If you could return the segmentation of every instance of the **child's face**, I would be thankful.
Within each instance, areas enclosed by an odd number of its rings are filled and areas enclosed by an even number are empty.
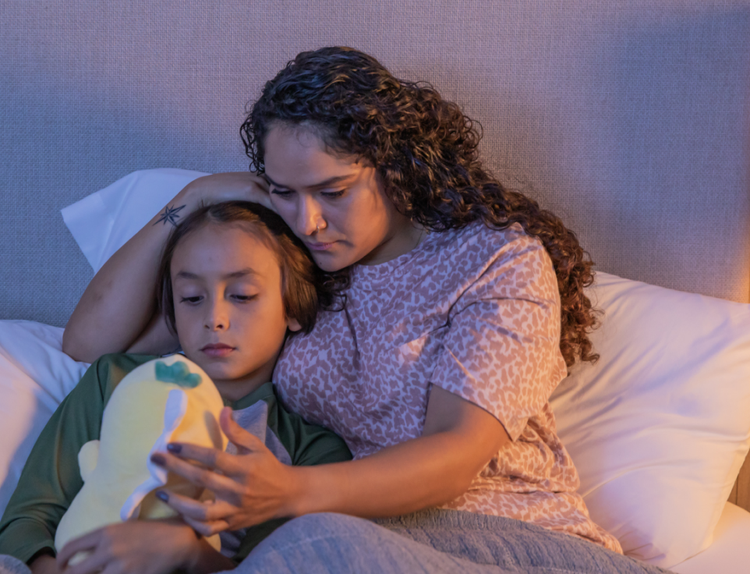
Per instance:
[[[231,399],[238,399],[271,379],[274,364],[283,343],[287,328],[300,329],[296,321],[286,319],[283,306],[280,268],[274,253],[247,229],[247,224],[209,224],[184,238],[178,245],[173,255],[171,269],[177,334],[185,355],[199,365],[215,382],[222,396]]]

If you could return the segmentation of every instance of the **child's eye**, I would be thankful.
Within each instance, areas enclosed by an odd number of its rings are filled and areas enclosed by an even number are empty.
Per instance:
[[[236,294],[231,296],[239,302],[247,302],[255,298],[257,296],[255,295],[244,295]]]
[[[192,297],[182,297],[180,300],[181,303],[195,304],[199,303],[202,299],[202,297],[200,296],[194,296]]]

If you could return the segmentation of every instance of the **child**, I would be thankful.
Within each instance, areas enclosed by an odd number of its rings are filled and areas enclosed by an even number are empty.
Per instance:
[[[286,412],[276,399],[270,379],[285,337],[312,330],[320,302],[330,302],[330,295],[315,281],[316,267],[279,216],[257,204],[234,201],[204,207],[190,214],[173,232],[165,248],[160,271],[158,298],[169,327],[176,333],[183,353],[208,373],[239,424],[265,438],[265,444],[281,462],[299,466],[350,460],[351,454],[343,441],[330,431],[304,422],[300,417]],[[50,419],[30,455],[16,490],[0,523],[0,554],[10,554],[31,566],[33,572],[55,572],[60,565],[55,563],[53,540],[58,522],[82,485],[76,457],[83,443],[99,438],[103,410],[116,385],[135,367],[156,357],[144,355],[118,354],[106,355],[95,362]],[[123,523],[92,533],[68,544],[61,557],[74,546],[94,552],[75,571],[96,572],[117,561],[121,571],[155,572],[224,570],[234,565],[214,550],[180,519],[168,521],[139,521]],[[241,560],[264,537],[283,522],[282,518],[222,537],[222,553],[232,553],[235,561]]]

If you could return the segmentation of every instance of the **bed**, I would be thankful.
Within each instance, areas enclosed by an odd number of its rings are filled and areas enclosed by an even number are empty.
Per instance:
[[[750,72],[750,0],[693,0],[445,2],[337,0],[287,2],[225,0],[208,4],[35,1],[3,3],[0,9],[0,144],[5,162],[0,172],[0,320],[0,509],[8,499],[24,458],[44,422],[86,367],[60,353],[61,330],[95,269],[184,183],[200,173],[242,170],[248,167],[237,132],[247,103],[284,63],[299,51],[331,44],[351,45],[372,53],[399,76],[429,81],[483,124],[485,160],[510,186],[521,189],[564,218],[597,263],[597,282],[589,292],[605,315],[593,339],[602,358],[595,366],[577,367],[552,396],[560,433],[580,471],[583,493],[595,519],[616,534],[630,555],[683,573],[746,572],[750,566],[750,464],[745,462],[750,438]]]

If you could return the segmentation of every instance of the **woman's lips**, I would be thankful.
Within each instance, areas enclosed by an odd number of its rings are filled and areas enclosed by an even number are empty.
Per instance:
[[[336,242],[330,242],[328,243],[307,243],[308,248],[313,251],[325,251],[329,249]]]
[[[210,344],[205,346],[201,350],[203,353],[212,358],[222,358],[228,356],[235,348],[228,345],[222,344]]]

